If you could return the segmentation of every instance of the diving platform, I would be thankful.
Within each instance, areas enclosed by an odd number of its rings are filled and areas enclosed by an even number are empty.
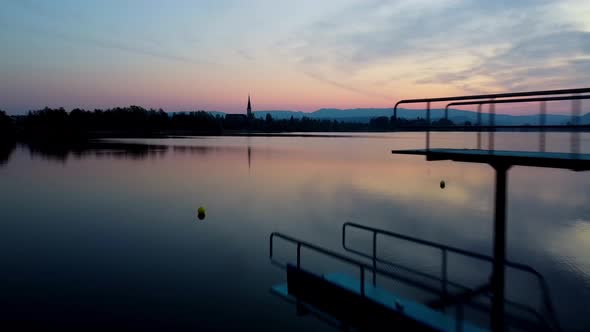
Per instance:
[[[320,316],[326,316],[334,317],[344,326],[373,330],[390,330],[394,327],[401,331],[437,331],[452,332],[456,331],[475,332],[483,332],[488,330],[449,316],[443,313],[411,300],[397,296],[380,287],[373,286],[371,282],[366,281],[362,287],[358,278],[345,273],[332,273],[319,276],[290,264],[286,266],[288,282],[272,286],[271,291],[284,299]]]
[[[350,327],[371,330],[432,331],[485,331],[502,332],[508,330],[531,331],[562,331],[551,301],[547,284],[541,274],[529,266],[509,261],[506,256],[506,218],[508,170],[513,166],[540,167],[585,171],[590,170],[590,154],[580,154],[581,100],[590,99],[590,88],[555,90],[403,100],[395,104],[392,122],[397,120],[397,107],[402,104],[426,103],[425,149],[393,150],[392,154],[425,156],[427,161],[448,160],[460,162],[489,164],[495,171],[495,194],[493,232],[493,254],[489,256],[380,229],[348,222],[342,226],[342,248],[360,258],[356,259],[280,233],[270,233],[270,261],[287,271],[287,282],[271,287],[271,292],[296,305],[298,314],[313,313],[328,320],[345,329]],[[494,149],[495,118],[495,105],[500,104],[540,102],[539,128],[539,151],[511,151]],[[477,149],[430,148],[430,105],[435,102],[449,102],[445,109],[445,119],[448,120],[448,107],[455,105],[478,105],[477,121],[473,127],[477,134]],[[427,247],[440,254],[440,276],[396,263],[378,251],[378,241],[400,240]],[[546,102],[572,100],[572,121],[562,127],[571,130],[570,153],[545,152],[545,130],[552,126],[546,126]],[[449,256],[460,256],[489,264],[492,269],[488,279],[470,287],[450,278],[448,264]],[[526,274],[538,283],[541,294],[540,307],[535,308],[510,297],[505,288],[507,269]],[[337,273],[319,274],[303,269],[301,261],[301,248],[354,267],[359,272],[358,277],[349,274]],[[296,246],[296,261],[282,264],[275,260],[273,251],[275,238]],[[367,232],[372,236],[371,252],[352,247],[346,240],[348,229]],[[425,299],[410,299],[399,296],[403,287],[429,295]],[[482,105],[489,105],[489,125],[482,126]],[[489,130],[488,149],[482,149],[481,129]],[[394,284],[393,290],[377,285],[378,277]]]
[[[567,169],[577,171],[581,171],[590,170],[590,154],[552,152],[493,150],[471,149],[456,149],[437,148],[433,149],[392,150],[392,154],[420,155],[424,155],[428,161],[433,161],[448,160],[460,162],[477,163],[484,163],[492,165],[499,164],[510,166],[519,166],[538,167]]]
[[[492,297],[490,280],[482,280],[480,285],[469,286],[450,279],[447,261],[461,256],[490,265],[495,262],[493,257],[373,227],[347,222],[342,225],[342,248],[360,259],[346,255],[277,232],[270,234],[270,259],[272,264],[286,270],[286,281],[272,286],[271,292],[295,306],[298,316],[310,314],[338,328],[353,328],[363,330],[442,331],[489,331],[487,322],[480,318],[488,316],[491,308],[489,302]],[[543,298],[541,307],[537,308],[510,298],[503,299],[508,309],[504,324],[519,331],[559,331],[559,324],[556,320],[546,284],[540,273],[525,265],[505,260],[504,267],[529,276],[533,282],[537,282]],[[441,260],[440,275],[391,262],[387,256],[377,250],[377,241],[401,241],[430,248]],[[360,273],[332,272],[321,274],[302,267],[302,249],[316,257],[319,254],[327,259],[341,262]],[[372,240],[369,244],[373,249],[371,253],[362,251],[348,240],[350,231],[367,233]],[[277,240],[287,243],[291,248],[296,249],[296,257],[284,261],[276,261],[275,244]],[[427,297],[411,298],[399,295],[411,288]]]
[[[401,100],[394,105],[394,119],[397,119],[397,107],[402,104],[426,103],[425,149],[403,150],[393,150],[393,154],[416,155],[424,155],[428,161],[447,160],[461,162],[490,164],[495,170],[495,188],[493,250],[493,270],[491,278],[492,307],[491,314],[491,329],[495,332],[505,331],[506,325],[505,298],[506,229],[507,183],[509,169],[513,166],[521,166],[566,169],[577,171],[590,171],[590,155],[580,153],[580,137],[579,130],[581,119],[582,101],[590,98],[590,88],[519,92],[481,95],[473,95]],[[514,151],[498,150],[494,149],[495,117],[495,104],[513,104],[539,102],[539,151]],[[474,128],[477,132],[477,149],[431,148],[430,128],[432,123],[430,115],[431,103],[446,102],[444,119],[448,120],[448,106],[467,105],[477,105],[477,121]],[[547,102],[571,100],[571,121],[562,127],[575,126],[571,129],[570,153],[546,152],[546,140],[545,131],[547,127]],[[485,128],[489,131],[488,150],[482,149],[482,105],[489,105],[489,124]]]

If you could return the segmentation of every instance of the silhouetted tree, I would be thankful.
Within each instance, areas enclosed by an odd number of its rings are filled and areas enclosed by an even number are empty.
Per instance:
[[[68,113],[63,108],[53,109],[47,107],[38,111],[29,111],[29,112],[24,121],[24,132],[27,137],[36,139],[37,138],[60,140],[70,138],[71,134],[71,128],[69,125]]]
[[[369,131],[384,131],[405,128],[412,130],[420,130],[429,124],[424,118],[411,119],[380,117],[371,119],[369,123],[341,122],[335,120],[304,117],[296,119],[292,116],[288,119],[275,120],[269,112],[264,119],[256,118],[248,118],[244,115],[214,116],[204,111],[174,113],[170,115],[161,109],[147,109],[133,105],[128,107],[89,111],[77,108],[68,113],[62,108],[55,109],[47,108],[29,113],[16,123],[2,111],[0,115],[0,127],[3,133],[14,132],[16,127],[20,137],[26,140],[78,140],[92,137],[151,136],[169,133],[190,134],[220,134],[226,131],[293,132]],[[433,126],[453,126],[451,121],[440,119],[430,123]]]
[[[7,140],[0,140],[0,166],[1,166],[7,162],[10,158],[10,157],[16,146],[16,142],[15,141]]]
[[[5,111],[0,110],[0,140],[13,139],[14,139],[15,129],[14,121],[7,115]]]
[[[12,120],[4,111],[0,110],[0,166],[4,164],[9,160],[10,156],[15,148],[15,130],[14,123]]]
[[[370,120],[369,127],[374,130],[384,131],[389,129],[390,127],[390,122],[388,117],[382,116],[381,117],[373,118]]]
[[[451,126],[455,124],[451,121],[451,120],[443,118],[440,118],[440,119],[433,121],[430,123],[434,126]]]

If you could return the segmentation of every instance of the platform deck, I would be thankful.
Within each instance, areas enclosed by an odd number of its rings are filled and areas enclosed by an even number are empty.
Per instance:
[[[365,298],[370,300],[386,308],[391,311],[392,315],[403,315],[412,320],[429,327],[429,329],[436,331],[450,331],[483,332],[488,330],[476,326],[466,321],[457,321],[454,317],[432,309],[420,303],[397,296],[381,288],[373,286],[371,282],[365,282]],[[323,280],[328,283],[340,287],[361,297],[360,280],[350,275],[343,273],[331,273],[323,276]],[[271,288],[272,292],[290,302],[296,303],[297,299],[290,294],[288,284],[285,283],[276,285]],[[314,308],[313,303],[301,303],[308,308]]]
[[[425,155],[427,160],[449,160],[461,162],[481,163],[485,163],[493,165],[500,164],[511,166],[519,166],[544,167],[566,169],[577,171],[581,171],[590,170],[590,154],[551,152],[518,151],[498,150],[462,149],[433,148],[435,149],[395,150],[392,151],[393,154],[420,155]]]

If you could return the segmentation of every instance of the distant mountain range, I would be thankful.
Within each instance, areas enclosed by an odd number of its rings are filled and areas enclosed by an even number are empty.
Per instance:
[[[293,118],[298,119],[305,117],[316,119],[323,119],[336,120],[344,122],[368,123],[370,119],[383,116],[390,117],[394,114],[392,108],[367,108],[345,109],[324,108],[313,112],[308,113],[299,111],[281,110],[275,110],[255,111],[253,115],[257,118],[265,118],[268,113],[276,120]],[[496,114],[495,119],[495,125],[539,125],[539,115],[518,115]],[[468,121],[474,124],[477,122],[477,112],[455,109],[449,109],[449,119],[457,124],[462,124]],[[399,118],[414,119],[418,117],[426,118],[426,110],[407,109],[399,108],[397,113]],[[546,114],[546,125],[561,125],[571,121],[571,116],[558,114]],[[431,119],[436,120],[444,117],[444,109],[431,109]],[[580,117],[580,124],[590,124],[590,113],[587,113]],[[488,124],[489,118],[485,112],[482,116],[482,124]],[[224,112],[208,112],[214,115],[218,115],[225,116]]]

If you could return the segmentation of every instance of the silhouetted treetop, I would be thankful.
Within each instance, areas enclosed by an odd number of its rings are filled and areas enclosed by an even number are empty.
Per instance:
[[[4,111],[0,110],[0,139],[3,140],[10,139],[14,138],[15,130],[15,126],[14,122]]]
[[[422,128],[428,124],[424,118],[417,118],[413,120],[384,117],[372,118],[369,123],[358,123],[324,119],[314,119],[307,117],[275,120],[268,112],[263,119],[242,115],[216,116],[204,111],[167,113],[160,109],[148,109],[133,105],[128,107],[118,107],[104,110],[96,109],[92,111],[76,108],[69,113],[63,108],[47,108],[29,112],[16,123],[20,138],[26,139],[50,139],[65,140],[96,137],[124,137],[128,136],[143,137],[177,134],[219,134],[235,132],[323,132],[346,131],[387,131],[402,128]],[[14,129],[14,121],[3,112],[0,112],[0,126]],[[441,119],[429,123],[433,126],[451,126],[452,121]],[[7,128],[4,132],[11,132]]]

